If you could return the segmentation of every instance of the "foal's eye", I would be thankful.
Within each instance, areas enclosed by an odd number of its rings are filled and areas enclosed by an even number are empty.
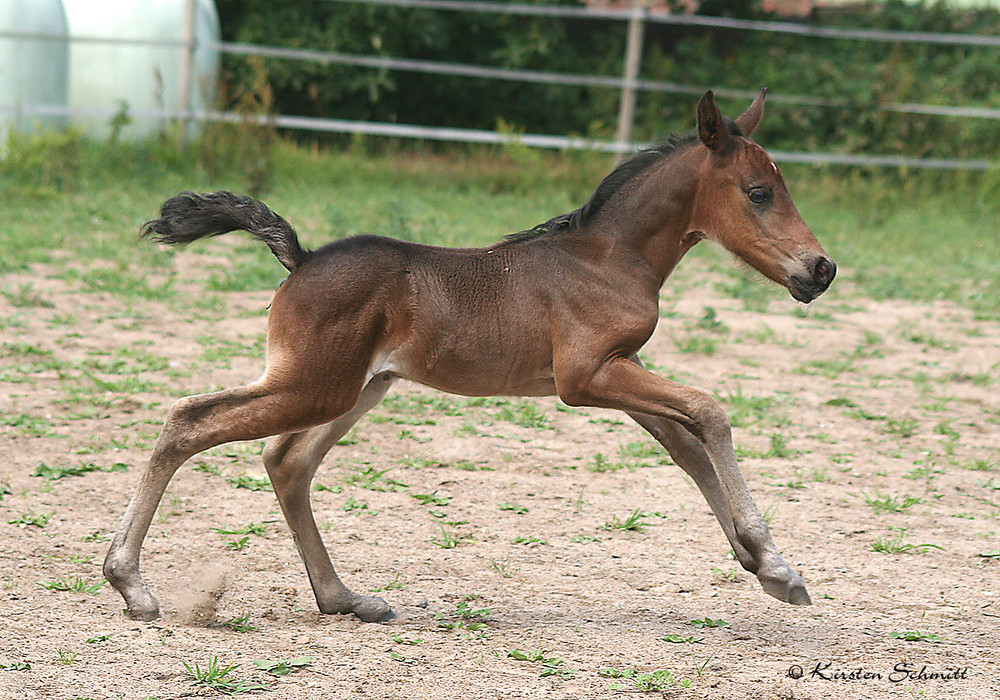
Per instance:
[[[770,198],[770,193],[767,188],[761,187],[755,187],[750,189],[747,193],[748,198],[755,204],[761,204],[766,202]]]

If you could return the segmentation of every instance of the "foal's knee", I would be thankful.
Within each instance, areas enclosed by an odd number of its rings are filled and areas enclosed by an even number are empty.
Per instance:
[[[688,405],[685,412],[691,423],[684,426],[703,443],[711,443],[723,438],[731,439],[731,425],[726,411],[716,399],[707,392],[699,389],[695,389],[688,401]]]

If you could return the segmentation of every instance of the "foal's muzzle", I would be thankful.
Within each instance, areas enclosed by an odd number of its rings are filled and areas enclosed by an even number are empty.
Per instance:
[[[819,256],[805,265],[809,275],[791,275],[789,289],[792,296],[797,300],[804,303],[809,303],[825,291],[829,287],[836,275],[837,268],[835,262],[824,256]]]

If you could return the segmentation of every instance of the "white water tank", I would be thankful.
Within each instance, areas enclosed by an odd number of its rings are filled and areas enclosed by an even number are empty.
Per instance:
[[[213,0],[64,0],[70,36],[68,104],[77,111],[72,120],[92,136],[105,139],[112,131],[111,120],[124,106],[131,122],[119,132],[125,139],[151,136],[171,122],[161,112],[182,109],[182,67],[187,49],[184,45],[186,8],[189,1],[194,1],[194,35],[196,44],[189,81],[189,109],[198,110],[213,106],[218,70],[218,51],[215,45],[220,36],[219,20]],[[100,38],[161,42],[157,45],[97,42]]]
[[[46,38],[26,38],[22,36],[0,36],[0,135],[9,128],[25,130],[38,126],[42,128],[56,128],[65,124],[65,111],[67,103],[67,89],[68,47],[65,41],[67,26],[62,0],[0,0],[0,32],[21,35],[42,35]]]

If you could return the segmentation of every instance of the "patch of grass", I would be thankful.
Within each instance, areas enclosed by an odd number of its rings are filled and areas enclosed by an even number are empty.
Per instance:
[[[600,529],[607,531],[641,531],[648,523],[642,522],[651,514],[643,512],[639,509],[635,509],[632,513],[623,520],[620,520],[617,515],[614,515],[602,525]]]
[[[214,532],[225,535],[247,535],[251,534],[262,537],[267,533],[268,525],[277,522],[272,520],[255,523],[250,523],[247,525],[236,528],[220,528],[214,527],[210,529]]]
[[[251,612],[247,612],[242,615],[231,617],[220,625],[238,633],[246,633],[254,631],[258,628],[250,622],[251,616]]]
[[[30,662],[14,662],[9,664],[0,664],[0,670],[17,671],[31,671],[31,666]]]
[[[369,510],[369,504],[358,500],[353,495],[348,497],[348,498],[341,507],[342,511],[346,512],[365,511]]]
[[[233,672],[239,668],[240,664],[224,665],[220,664],[217,656],[211,656],[204,669],[196,662],[192,664],[183,662],[187,677],[197,686],[205,687],[226,694],[238,694],[269,689],[265,686],[255,681],[238,679],[232,676]]]
[[[774,290],[755,280],[750,279],[740,271],[736,270],[728,272],[732,281],[728,283],[721,283],[717,285],[718,289],[725,294],[742,302],[744,310],[762,313],[766,312],[771,300],[775,297]]]
[[[523,400],[502,406],[496,414],[496,418],[519,426],[541,430],[550,429],[548,416],[540,409],[537,403],[529,400]]]
[[[452,497],[439,495],[435,491],[429,494],[411,494],[421,505],[448,506],[450,503]]]
[[[908,417],[896,419],[891,417],[886,419],[886,424],[884,431],[889,434],[896,435],[902,438],[909,438],[914,436],[917,432],[919,425],[918,421],[914,418]]]
[[[534,544],[543,545],[547,545],[548,541],[535,535],[520,535],[515,537],[512,541],[513,544],[536,545]]]
[[[397,572],[393,580],[384,585],[383,586],[371,589],[374,592],[382,592],[392,590],[399,590],[403,589],[404,585],[400,580],[400,574]]]
[[[981,471],[992,471],[1000,469],[1000,461],[984,459],[982,458],[974,458],[958,465],[968,470]]]
[[[241,551],[249,546],[249,542],[250,540],[249,536],[245,536],[239,539],[227,542],[226,549],[234,551]]]
[[[107,466],[99,466],[93,463],[82,463],[75,465],[69,465],[57,467],[52,467],[42,462],[31,474],[31,476],[40,477],[49,480],[56,480],[68,477],[81,476],[88,473],[97,471],[106,472],[122,472],[127,471],[127,465],[120,462]]]
[[[27,414],[17,414],[0,417],[0,426],[4,426],[16,428],[25,436],[34,438],[38,438],[52,435],[52,424],[46,419],[40,417]]]
[[[0,294],[7,299],[8,303],[17,308],[54,308],[54,304],[43,297],[39,292],[35,290],[33,284],[26,283],[21,285],[14,291],[0,290]]]
[[[18,518],[8,520],[8,524],[12,524],[21,527],[36,527],[40,529],[44,529],[55,513],[24,513]]]
[[[916,630],[909,630],[901,632],[897,631],[890,631],[889,638],[900,639],[907,641],[938,643],[942,641],[939,635],[918,629]]]
[[[715,355],[717,348],[718,340],[709,336],[693,334],[690,334],[682,338],[674,338],[674,343],[680,353],[688,353],[710,355]]]
[[[404,488],[408,488],[408,485],[385,476],[391,471],[391,467],[380,470],[371,465],[360,465],[354,470],[343,478],[343,482],[364,489],[378,492],[397,491]]]
[[[492,613],[492,608],[474,608],[469,602],[479,596],[470,596],[457,603],[454,611],[438,613],[435,617],[438,622],[438,627],[451,630],[463,630],[463,638],[473,638],[477,639],[485,637],[485,631],[488,626],[488,619]]]
[[[47,590],[65,592],[75,592],[93,595],[97,594],[107,581],[102,580],[95,582],[88,581],[79,576],[70,579],[58,578],[38,583]]]
[[[520,567],[514,566],[507,560],[493,560],[490,567],[503,578],[510,578],[520,571]]]
[[[445,529],[444,526],[439,526],[441,530],[441,537],[436,537],[431,539],[431,543],[443,549],[450,549],[455,548],[465,539]]]
[[[511,503],[502,503],[498,505],[498,509],[502,511],[508,511],[512,512],[516,514],[524,514],[528,513],[528,508],[522,505]]]
[[[299,656],[287,660],[282,658],[272,660],[270,659],[256,660],[252,663],[259,669],[273,676],[283,676],[306,667],[312,664],[313,657],[309,656]]]
[[[877,552],[887,554],[894,554],[906,552],[915,552],[920,553],[929,549],[935,549],[945,551],[941,546],[930,544],[920,544],[904,543],[903,540],[907,528],[897,527],[893,527],[889,529],[894,532],[894,536],[883,538],[876,538],[871,544],[871,550]]]
[[[696,328],[707,331],[717,333],[727,333],[729,329],[718,317],[715,309],[709,306],[705,306],[701,317],[694,324]]]
[[[235,488],[245,489],[257,492],[262,491],[273,491],[273,487],[266,475],[258,476],[245,473],[235,477],[231,477],[227,478],[227,482]]]
[[[628,679],[631,683],[631,689],[643,692],[665,692],[670,688],[676,685],[682,688],[692,688],[693,682],[688,678],[679,679],[675,678],[672,672],[667,669],[657,669],[646,673],[640,672],[636,669],[626,669],[606,668],[598,671],[598,675],[602,677]],[[628,687],[616,683],[609,686],[609,690],[624,690]]]
[[[699,638],[692,635],[687,635],[669,634],[660,638],[660,640],[675,643],[701,643],[704,638]]]
[[[544,651],[539,650],[527,651],[523,651],[516,649],[508,651],[507,657],[517,660],[537,663],[543,667],[539,677],[545,677],[554,676],[562,678],[571,678],[576,671],[566,667],[564,660],[554,657],[547,657]]]
[[[782,412],[777,409],[776,398],[745,395],[741,386],[736,389],[726,394],[717,397],[728,407],[728,416],[733,427],[746,427],[759,423],[776,426],[787,423],[787,419]]]
[[[897,497],[885,495],[877,496],[871,496],[863,494],[866,504],[872,507],[876,514],[883,513],[900,513],[913,506],[922,502],[922,499],[913,496]]]
[[[690,620],[687,624],[699,629],[706,628],[713,628],[726,627],[730,626],[730,623],[723,619],[713,619],[709,617]]]

